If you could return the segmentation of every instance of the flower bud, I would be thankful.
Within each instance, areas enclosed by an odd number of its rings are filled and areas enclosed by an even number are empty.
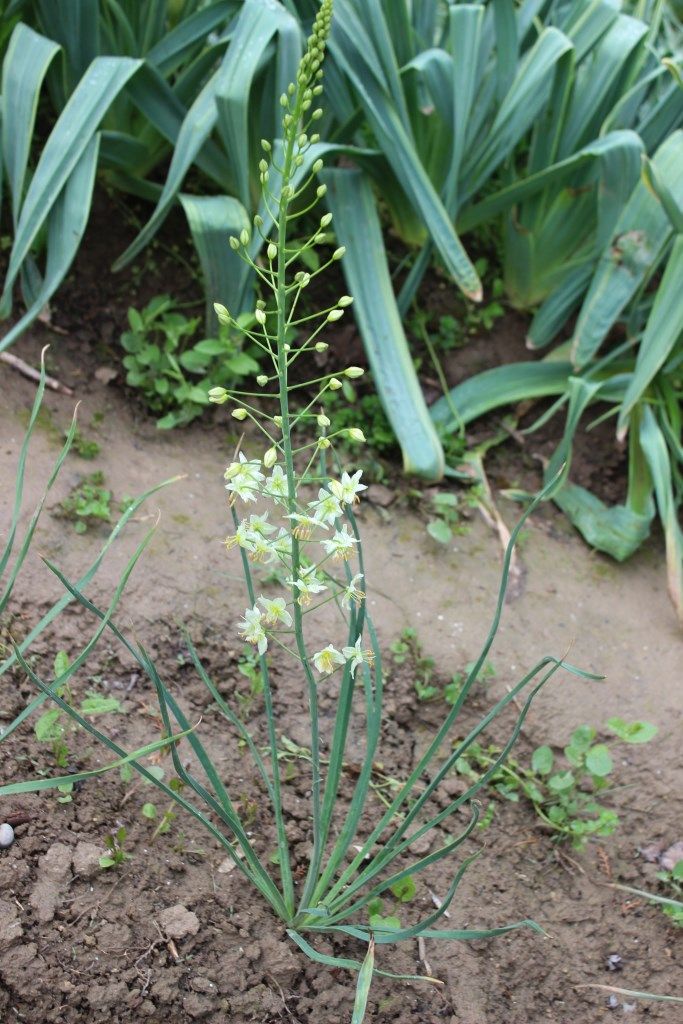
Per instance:
[[[238,407],[232,410],[231,416],[237,420],[242,421],[246,419],[248,414],[246,409],[242,407]]]
[[[348,295],[344,295],[338,299],[337,305],[341,308],[345,308],[349,306],[354,302],[353,297]]]
[[[316,191],[317,198],[321,198],[325,196],[327,192],[327,187],[325,184],[321,184]]]
[[[264,139],[262,139],[260,145],[261,143],[261,148],[266,152],[270,152],[272,147],[270,142]]]
[[[228,399],[228,393],[225,388],[216,386],[208,390],[209,401],[215,404],[224,404]]]
[[[333,309],[328,313],[327,318],[327,322],[334,322],[339,320],[343,315],[343,310],[339,309]]]
[[[318,426],[323,427],[330,426],[331,422],[329,418],[323,413],[319,413],[316,418]]]
[[[312,167],[312,173],[316,174],[320,172],[323,167],[323,163],[322,159],[317,159],[314,163]]]
[[[265,468],[269,469],[273,467],[277,461],[277,455],[278,455],[276,447],[273,446],[266,451],[263,458],[263,464]]]
[[[366,438],[362,430],[356,427],[352,427],[347,429],[346,433],[349,438],[355,441],[361,442],[365,442]]]
[[[330,390],[334,391],[339,390],[343,387],[342,382],[336,378],[332,377],[329,382],[328,386],[329,386]]]
[[[264,374],[259,374],[256,379],[257,383],[260,387],[264,387],[268,382],[268,377]]]
[[[311,119],[315,121],[315,120],[319,120],[323,115],[323,110],[320,108],[316,108],[318,109],[314,110],[311,116]]]
[[[268,246],[267,250],[267,254],[268,260],[272,262],[276,258],[277,254],[277,246],[271,242]]]
[[[253,223],[255,227],[259,228],[259,227],[263,226],[263,218],[258,214],[256,214],[253,219]]]
[[[232,250],[237,251],[239,248],[239,241],[235,236],[230,236],[229,240],[229,244]]]
[[[213,308],[220,323],[226,326],[228,326],[231,322],[230,314],[226,307],[218,303],[214,303]]]
[[[266,322],[266,316],[265,312],[261,309],[257,308],[254,314],[256,320],[259,325],[263,326]]]
[[[241,231],[240,236],[240,242],[243,246],[247,246],[250,240],[250,236],[248,231],[246,228]]]
[[[360,377],[364,375],[365,370],[362,368],[356,366],[352,366],[345,369],[344,374],[347,378],[355,379]]]
[[[315,344],[314,348],[316,352],[321,353],[325,352],[329,348],[329,344],[321,341],[320,341]]]
[[[258,164],[259,170],[263,173],[267,172],[268,170],[268,164],[266,160],[265,159],[261,159]]]
[[[338,260],[342,259],[345,254],[346,250],[345,246],[341,246],[335,250],[332,255],[332,260]]]
[[[332,221],[333,217],[332,213],[327,212],[321,219],[320,222],[320,228],[326,228]]]
[[[328,438],[323,436],[318,439],[317,445],[319,449],[326,449],[330,447],[331,443]]]
[[[273,417],[273,421],[275,425],[279,428],[283,427],[282,426],[282,418],[280,415],[276,415],[274,416]]]
[[[283,93],[280,98],[280,105],[285,109],[288,105],[288,99],[287,95]]]

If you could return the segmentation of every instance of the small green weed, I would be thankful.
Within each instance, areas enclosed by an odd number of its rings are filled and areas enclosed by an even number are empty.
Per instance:
[[[83,478],[80,482],[61,503],[62,513],[74,521],[74,528],[77,533],[84,533],[93,522],[101,521],[110,522],[112,513],[111,506],[112,492],[104,487],[104,474],[100,471],[96,471]]]
[[[474,667],[475,662],[468,662],[463,672],[455,673],[446,685],[439,685],[434,682],[435,662],[433,658],[425,654],[415,628],[405,628],[399,638],[390,645],[390,651],[395,665],[402,665],[409,661],[415,673],[414,685],[419,701],[429,701],[441,698],[451,705],[455,704],[466,680]],[[478,682],[495,677],[496,671],[492,663],[487,660],[479,671]]]
[[[56,764],[59,768],[67,768],[70,760],[69,737],[77,731],[78,727],[74,725],[68,714],[57,705],[42,713],[37,719],[34,726],[34,733],[38,742],[49,746]],[[91,690],[76,704],[69,686],[65,685],[57,689],[57,695],[69,704],[75,707],[82,716],[93,716],[109,713],[118,713],[122,711],[120,703],[116,698],[108,697]],[[55,657],[53,668],[55,679],[69,670],[68,654],[62,650]],[[61,802],[70,802],[73,786],[68,784],[58,788],[62,795],[57,799]]]
[[[340,391],[330,393],[326,398],[326,412],[331,422],[330,433],[341,431],[361,425],[369,448],[381,455],[388,455],[396,452],[397,448],[395,435],[385,413],[378,395],[373,392],[359,395],[350,381],[344,380]]]
[[[427,524],[427,532],[436,542],[445,545],[450,543],[455,535],[463,535],[469,528],[462,520],[458,496],[453,491],[439,491],[431,495],[431,507],[432,517]]]
[[[121,866],[126,861],[132,859],[132,855],[125,851],[125,843],[127,835],[125,827],[121,826],[116,832],[105,837],[104,844],[108,852],[103,855],[99,858],[100,867],[104,869],[108,869]]]
[[[99,443],[93,440],[86,438],[79,428],[76,428],[72,440],[72,446],[71,450],[73,451],[84,460],[92,460],[99,454],[101,449]],[[68,432],[63,435],[66,437]]]
[[[604,743],[596,743],[597,731],[593,726],[585,725],[575,730],[563,751],[564,759],[558,759],[550,746],[542,746],[534,750],[528,767],[510,758],[495,770],[488,784],[500,798],[516,802],[526,798],[544,823],[553,830],[558,840],[570,840],[575,849],[583,849],[591,836],[605,837],[614,833],[620,823],[617,814],[597,801],[597,794],[607,789],[614,765],[609,747]],[[456,771],[471,780],[479,779],[498,759],[502,749],[494,745],[485,747],[475,743],[455,764]],[[607,728],[625,743],[646,743],[657,733],[657,727],[645,722],[626,723],[622,718],[608,720]],[[492,804],[479,825],[488,825],[494,813]]]
[[[257,351],[236,331],[220,325],[216,337],[195,340],[201,322],[199,317],[188,318],[178,310],[177,305],[169,295],[158,295],[140,311],[132,307],[128,311],[129,330],[122,335],[121,342],[126,354],[122,362],[127,371],[126,382],[141,392],[150,410],[161,416],[157,425],[162,430],[184,425],[195,419],[209,403],[208,392],[213,386],[233,387],[260,369],[254,356]],[[250,313],[238,321],[246,330],[252,325],[253,317]]]
[[[674,901],[675,905],[661,905],[662,912],[669,917],[677,927],[683,927],[683,858],[673,866],[672,871],[664,871],[658,872],[657,876],[666,892],[666,896]]]

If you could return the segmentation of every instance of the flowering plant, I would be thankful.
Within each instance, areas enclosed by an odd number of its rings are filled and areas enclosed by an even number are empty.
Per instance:
[[[266,756],[210,678],[188,638],[190,655],[215,704],[248,749],[271,801],[278,855],[265,862],[255,852],[240,813],[200,737],[163,681],[144,647],[127,641],[112,619],[126,579],[146,543],[134,554],[108,610],[102,611],[52,566],[69,591],[100,620],[95,636],[66,672],[49,682],[42,681],[18,649],[15,655],[36,686],[116,755],[116,761],[94,771],[0,787],[0,795],[70,783],[128,764],[203,824],[286,925],[288,934],[311,959],[359,972],[353,1022],[363,1020],[373,973],[399,977],[375,966],[375,946],[416,939],[477,939],[536,924],[526,920],[487,930],[434,928],[450,905],[471,857],[461,863],[439,908],[410,927],[371,912],[379,896],[455,853],[475,828],[478,811],[472,799],[501,765],[518,735],[534,694],[562,666],[579,675],[586,674],[552,657],[543,658],[443,757],[458,714],[489,653],[501,615],[513,546],[523,522],[514,530],[506,556],[496,610],[489,635],[456,700],[418,761],[375,821],[369,798],[382,721],[383,679],[380,646],[366,606],[363,555],[354,509],[365,488],[359,471],[327,470],[338,434],[363,443],[359,426],[329,433],[324,396],[342,387],[341,378],[357,378],[364,371],[351,365],[306,383],[315,396],[302,407],[293,409],[290,368],[304,353],[325,351],[324,327],[339,320],[353,300],[348,295],[319,313],[298,313],[301,297],[313,278],[345,253],[338,247],[316,272],[295,268],[305,252],[326,241],[329,212],[305,243],[294,246],[287,236],[293,209],[312,208],[325,196],[325,184],[314,185],[323,163],[310,157],[320,138],[311,130],[322,113],[312,105],[322,90],[322,64],[332,13],[332,0],[322,0],[295,82],[282,97],[284,135],[274,147],[264,140],[260,170],[265,216],[257,215],[253,228],[264,237],[266,260],[257,264],[250,255],[250,233],[245,230],[229,244],[248,262],[268,299],[257,300],[253,328],[243,328],[224,306],[215,306],[221,322],[240,329],[264,352],[270,372],[258,375],[254,392],[213,388],[209,396],[215,404],[232,403],[232,417],[253,424],[253,432],[224,473],[233,526],[225,544],[240,551],[248,601],[236,630],[258,655],[267,727]],[[114,633],[151,679],[158,698],[165,736],[143,748],[128,753],[61,698],[61,689],[106,628]],[[302,884],[295,883],[281,791],[282,739],[278,739],[268,656],[280,651],[297,662],[307,692],[310,732],[311,808],[311,850]],[[429,803],[450,771],[493,720],[531,684],[531,692],[497,760],[462,794],[436,811]],[[364,754],[349,804],[341,807],[340,790],[352,712],[360,705],[365,715]],[[339,608],[340,635],[316,650],[308,646],[308,618],[331,601]],[[469,823],[457,836],[447,833],[431,853],[413,858],[410,847],[468,804],[472,809]],[[322,764],[318,687],[336,674],[340,677],[335,719]],[[367,946],[363,961],[318,953],[311,941],[319,933],[351,937]],[[285,576],[284,592],[274,597],[256,592],[253,563],[275,564]],[[169,747],[176,775],[184,787],[169,785],[144,765],[145,756],[163,746]],[[176,748],[186,738],[204,777],[187,767]],[[264,451],[254,451],[254,435],[265,438]]]

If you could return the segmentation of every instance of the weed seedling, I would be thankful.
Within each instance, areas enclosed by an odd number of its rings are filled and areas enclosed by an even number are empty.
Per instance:
[[[441,544],[449,544],[456,534],[463,535],[469,527],[462,523],[457,495],[451,491],[432,493],[431,500],[431,509],[433,517],[429,521],[427,525],[427,532],[434,540]]]
[[[84,533],[92,523],[102,521],[107,522],[111,521],[112,511],[111,507],[112,493],[104,487],[104,476],[101,471],[97,471],[85,477],[81,481],[61,503],[62,513],[74,521],[74,528],[77,533]]]
[[[121,343],[126,353],[122,363],[128,372],[126,382],[141,392],[150,410],[160,416],[157,425],[161,430],[185,425],[197,417],[209,403],[208,390],[216,386],[234,386],[260,369],[254,356],[259,350],[245,343],[244,335],[221,324],[215,337],[195,340],[201,318],[189,318],[182,314],[169,295],[158,295],[143,310],[128,309],[129,330],[122,335]],[[246,330],[253,324],[253,317],[249,315],[239,321]]]
[[[127,834],[125,827],[121,826],[115,833],[110,834],[105,837],[104,842],[107,852],[99,858],[99,864],[102,869],[108,869],[121,866],[126,861],[132,859],[132,855],[127,852],[124,848]]]
[[[549,746],[538,747],[533,752],[529,766],[523,766],[512,758],[499,765],[489,776],[488,786],[501,798],[516,802],[523,798],[531,803],[537,815],[554,833],[557,840],[569,840],[575,849],[582,850],[591,836],[605,837],[614,833],[620,823],[617,814],[598,801],[597,795],[607,789],[614,765],[609,747],[604,743],[596,743],[597,729],[585,724],[575,730],[563,751],[564,759],[560,761]],[[456,771],[470,779],[477,779],[490,770],[500,757],[500,748],[495,745],[486,746],[471,744],[467,754],[456,761]],[[656,727],[648,723],[637,722],[628,724],[621,719],[612,719],[606,724],[622,741],[630,743],[646,742],[657,733]]]
[[[93,460],[100,452],[100,445],[95,441],[85,437],[77,426],[73,434],[72,441],[72,450],[84,460]],[[67,434],[65,431],[65,438]]]

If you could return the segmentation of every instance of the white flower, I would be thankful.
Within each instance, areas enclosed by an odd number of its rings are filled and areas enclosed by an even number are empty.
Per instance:
[[[313,660],[316,670],[322,674],[330,674],[335,671],[338,666],[345,664],[345,656],[332,645],[329,645],[322,650],[313,655]]]
[[[325,529],[329,528],[325,524],[320,522],[315,518],[305,514],[295,513],[287,516],[293,523],[292,533],[299,539],[308,539],[314,529],[321,527]]]
[[[298,600],[300,604],[306,604],[310,603],[312,595],[320,593],[328,589],[316,574],[314,565],[309,567],[300,569],[299,577],[297,580],[289,579],[286,581],[287,585],[298,588],[299,596]]]
[[[249,549],[251,553],[251,560],[258,562],[270,562],[277,556],[270,541],[259,532],[254,531],[251,535],[251,545]]]
[[[264,513],[263,515],[252,514],[249,519],[249,526],[250,530],[263,536],[276,532],[276,527],[268,522],[268,513]]]
[[[270,542],[272,551],[277,555],[285,555],[291,557],[292,543],[291,537],[288,531],[283,528],[280,528],[277,537]]]
[[[358,495],[360,491],[367,489],[366,485],[359,483],[362,473],[361,469],[351,476],[345,472],[342,473],[341,481],[331,480],[329,486],[330,490],[339,500],[343,504],[354,504],[358,499]]]
[[[359,588],[358,583],[364,580],[363,574],[359,573],[353,577],[344,590],[341,600],[342,607],[349,610],[353,602],[360,604],[366,594]]]
[[[328,555],[333,555],[333,557],[344,559],[348,558],[358,541],[350,534],[346,525],[344,525],[341,531],[337,531],[331,539],[325,539],[320,542]]]
[[[226,488],[232,494],[246,502],[255,501],[260,489],[260,482],[265,479],[260,470],[261,463],[259,459],[248,461],[244,453],[239,452],[239,462],[233,462],[227,467],[224,476],[227,481]]]
[[[317,501],[310,502],[308,506],[312,511],[315,520],[322,525],[326,523],[333,525],[336,519],[340,517],[342,513],[341,505],[337,497],[325,489],[320,489]]]
[[[290,614],[286,609],[286,601],[282,598],[269,599],[260,596],[258,600],[263,606],[264,610],[264,617],[267,624],[272,625],[282,622],[286,627],[291,627],[292,623],[292,618]]]
[[[364,663],[372,664],[373,660],[372,652],[361,649],[362,635],[360,635],[353,646],[344,647],[342,651],[345,660],[350,663],[351,674],[354,675],[358,667]]]
[[[277,502],[285,503],[289,496],[289,491],[287,477],[282,467],[277,464],[274,468],[263,489],[263,493],[272,498]]]
[[[256,646],[260,655],[265,654],[268,644],[267,637],[263,625],[263,614],[256,605],[252,608],[245,609],[244,619],[238,623],[238,632],[247,642]]]

